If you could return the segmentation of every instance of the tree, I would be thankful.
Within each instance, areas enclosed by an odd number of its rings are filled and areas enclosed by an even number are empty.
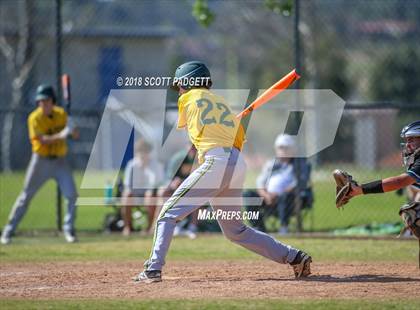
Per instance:
[[[193,4],[192,10],[192,14],[199,24],[207,28],[212,24],[215,19],[215,15],[209,8],[208,4],[208,0],[196,0]],[[282,14],[285,16],[290,16],[292,9],[293,5],[292,4],[293,0],[265,0],[264,5],[270,10],[277,14]]]
[[[214,21],[215,17],[214,13],[209,9],[207,0],[196,0],[193,5],[192,9],[192,13],[193,17],[197,20],[198,23],[204,27],[209,27],[213,21]]]
[[[398,101],[406,103],[420,102],[420,79],[418,78],[420,75],[420,53],[411,45],[409,46],[404,46],[393,49],[390,54],[381,57],[375,65],[372,71],[372,76],[370,79],[370,94],[373,100],[378,101]]]
[[[31,16],[33,8],[33,2],[29,0],[16,2],[16,6],[19,11],[19,19],[17,23],[18,27],[17,33],[17,42],[14,44],[12,39],[16,37],[15,33],[12,33],[12,38],[8,40],[4,30],[0,35],[0,51],[6,61],[6,68],[9,76],[10,86],[12,90],[12,99],[7,112],[5,115],[2,129],[1,146],[1,155],[2,161],[1,166],[4,171],[11,171],[11,153],[12,137],[15,119],[15,112],[22,105],[23,88],[34,65],[33,40],[32,29],[33,31],[33,22]]]

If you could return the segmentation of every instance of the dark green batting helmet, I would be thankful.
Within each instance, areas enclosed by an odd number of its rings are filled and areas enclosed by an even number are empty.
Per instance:
[[[39,85],[36,90],[35,101],[38,102],[38,101],[51,98],[54,101],[52,102],[56,102],[56,97],[55,92],[53,87],[49,85],[41,84],[43,85]]]
[[[212,84],[210,72],[206,65],[202,62],[198,61],[191,61],[185,63],[181,65],[176,69],[174,79],[172,84],[172,88],[178,91],[180,86],[185,89],[190,89],[196,87],[203,87],[210,88]]]

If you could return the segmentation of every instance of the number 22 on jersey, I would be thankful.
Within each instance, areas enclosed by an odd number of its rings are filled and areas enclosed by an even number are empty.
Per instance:
[[[232,114],[229,108],[223,103],[218,102],[214,104],[214,103],[209,100],[205,98],[203,98],[196,101],[197,106],[201,111],[201,123],[204,125],[216,124],[220,124],[229,127],[235,127],[233,120],[228,120],[225,118],[231,118]],[[213,116],[211,118],[209,115],[210,111]]]

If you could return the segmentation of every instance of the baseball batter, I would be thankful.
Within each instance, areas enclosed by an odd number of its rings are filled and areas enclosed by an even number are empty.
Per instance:
[[[43,184],[49,179],[55,179],[67,201],[67,212],[65,216],[63,229],[65,238],[67,242],[72,243],[76,241],[74,226],[76,211],[76,206],[77,192],[70,168],[66,160],[67,148],[66,140],[68,137],[77,138],[79,134],[77,130],[68,125],[67,115],[63,108],[56,105],[56,98],[54,90],[51,86],[45,85],[41,85],[37,88],[35,100],[38,106],[28,117],[28,124],[29,136],[32,147],[32,156],[26,174],[23,190],[18,197],[11,211],[7,225],[3,228],[1,239],[1,244],[10,244],[12,236],[25,213],[33,197]]]
[[[241,152],[245,137],[245,133],[243,128],[236,119],[224,99],[209,91],[211,84],[210,72],[203,62],[193,61],[185,63],[178,67],[175,73],[175,81],[181,81],[173,87],[179,92],[178,107],[178,129],[185,128],[191,141],[197,149],[200,165],[178,188],[163,206],[156,224],[152,249],[149,259],[144,263],[144,270],[135,277],[135,281],[148,283],[161,281],[161,273],[170,244],[176,223],[209,201],[215,211],[221,209],[237,212],[241,211],[242,187],[245,176],[246,167]],[[311,257],[304,252],[279,242],[270,236],[247,226],[241,220],[233,219],[229,220],[218,219],[219,224],[225,236],[230,240],[260,255],[279,263],[292,265],[296,278],[305,277],[310,274]],[[228,206],[219,202],[225,196],[238,201]],[[197,78],[203,82],[199,85],[186,83]]]

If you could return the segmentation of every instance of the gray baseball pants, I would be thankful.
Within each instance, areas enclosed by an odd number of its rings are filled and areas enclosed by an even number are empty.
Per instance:
[[[149,258],[144,265],[146,270],[162,270],[176,224],[208,201],[215,212],[220,209],[237,212],[241,212],[242,196],[242,188],[245,176],[246,166],[240,152],[236,149],[215,148],[206,153],[205,162],[194,171],[179,187],[163,206],[156,224],[152,250]],[[298,253],[297,249],[279,242],[267,234],[247,226],[239,219],[218,219],[219,224],[225,236],[230,240],[260,255],[279,263],[291,263]]]
[[[67,162],[66,158],[62,157],[51,159],[43,157],[33,152],[25,177],[24,188],[16,200],[9,216],[8,224],[5,227],[2,234],[6,236],[11,236],[15,231],[19,223],[26,212],[32,198],[44,183],[51,178],[55,179],[63,195],[67,201],[67,211],[64,220],[63,230],[67,232],[74,232],[74,225],[76,214],[76,207],[77,193],[71,170]]]

